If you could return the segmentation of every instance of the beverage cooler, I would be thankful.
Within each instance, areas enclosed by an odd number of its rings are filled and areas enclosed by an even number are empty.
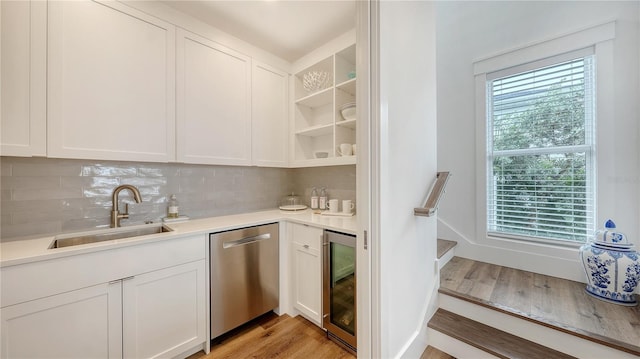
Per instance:
[[[329,338],[355,354],[356,350],[356,281],[356,236],[325,230],[323,242],[323,327],[326,331]]]

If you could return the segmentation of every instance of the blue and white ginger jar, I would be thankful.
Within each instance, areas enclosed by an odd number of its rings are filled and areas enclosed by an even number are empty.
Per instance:
[[[633,244],[629,243],[625,235],[615,230],[616,226],[612,220],[608,220],[605,224],[605,229],[597,231],[593,240],[580,247],[580,255],[587,278],[586,292],[599,299],[613,303],[628,306],[634,306],[638,304],[634,291],[640,281],[640,268],[639,253],[633,249]]]

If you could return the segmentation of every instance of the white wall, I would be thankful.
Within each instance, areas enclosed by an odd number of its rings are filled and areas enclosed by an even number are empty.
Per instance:
[[[436,251],[436,221],[434,217],[414,217],[412,208],[422,206],[436,174],[436,133],[435,38],[434,10],[432,2],[392,1],[381,1],[379,5],[378,79],[379,83],[379,101],[372,111],[380,111],[372,118],[378,118],[377,133],[371,144],[377,147],[377,156],[372,158],[379,170],[375,192],[372,211],[378,211],[378,222],[373,224],[372,245],[376,245],[379,281],[378,285],[380,325],[379,342],[379,356],[383,358],[408,357],[419,357],[426,346],[425,322],[437,282],[435,265]]]
[[[615,20],[616,24],[616,36],[613,45],[614,70],[613,83],[613,103],[606,105],[613,110],[597,119],[599,129],[609,128],[613,134],[609,140],[600,139],[598,152],[611,154],[597,158],[600,171],[597,181],[599,192],[596,223],[600,227],[606,218],[613,218],[621,231],[626,233],[636,244],[640,246],[639,169],[640,160],[638,140],[640,119],[638,104],[640,98],[639,81],[639,2],[587,1],[547,2],[508,1],[490,2],[437,2],[438,141],[438,168],[454,173],[439,211],[439,236],[461,242],[456,254],[467,257],[577,280],[584,280],[584,274],[577,260],[577,250],[507,243],[509,250],[494,249],[497,243],[486,244],[486,238],[478,238],[477,233],[482,223],[477,223],[477,206],[484,203],[476,203],[476,128],[473,62],[497,54]],[[527,254],[537,250],[537,255]]]

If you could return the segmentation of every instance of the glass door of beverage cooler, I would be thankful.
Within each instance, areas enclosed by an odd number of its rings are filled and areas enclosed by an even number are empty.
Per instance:
[[[354,236],[326,230],[324,235],[323,272],[323,326],[327,331],[329,338],[337,342],[347,349],[355,353],[356,349],[356,275],[355,271],[356,265],[356,254],[355,249],[356,237]]]

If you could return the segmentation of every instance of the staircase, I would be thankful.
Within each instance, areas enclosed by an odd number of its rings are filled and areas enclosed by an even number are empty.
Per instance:
[[[428,323],[429,345],[455,358],[546,358],[640,358],[640,307],[627,307],[606,303],[586,294],[584,284],[458,257],[454,257],[455,242],[438,240],[438,260],[440,269],[439,308]]]

